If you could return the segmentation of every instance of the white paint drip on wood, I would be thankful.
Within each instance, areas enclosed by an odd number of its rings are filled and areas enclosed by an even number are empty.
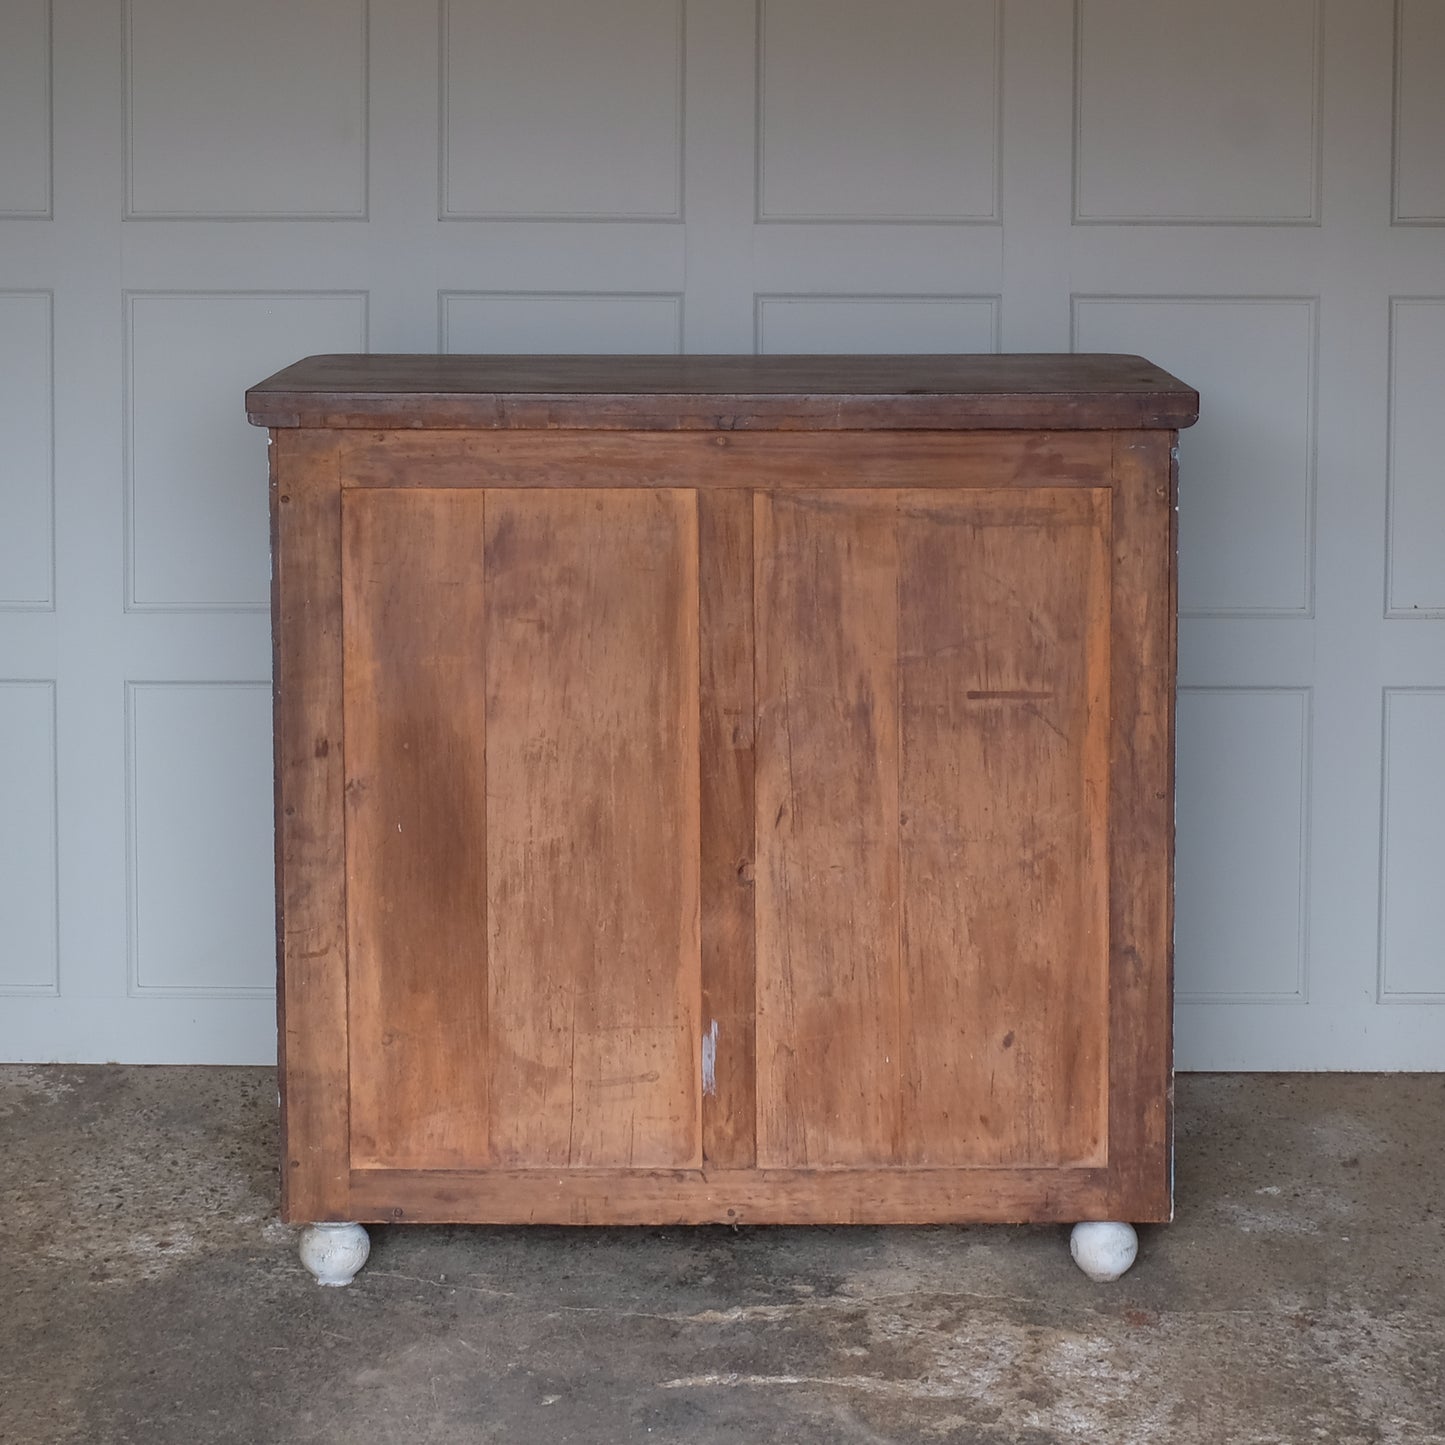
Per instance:
[[[717,1039],[719,1030],[717,1021],[713,1019],[707,1032],[703,1035],[701,1055],[702,1065],[702,1087],[705,1096],[716,1096],[716,1080],[715,1076]]]

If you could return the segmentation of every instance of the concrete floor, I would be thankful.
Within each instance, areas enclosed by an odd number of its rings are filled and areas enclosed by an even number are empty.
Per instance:
[[[268,1069],[0,1067],[0,1194],[8,1236],[0,1253],[0,1440],[9,1445],[157,1445],[482,1442],[689,1443],[936,1442],[971,1445],[1138,1442],[1418,1445],[1445,1439],[1445,1076],[1187,1076],[1179,1079],[1178,1222],[1143,1232],[1140,1263],[1117,1285],[1091,1286],[1070,1262],[1061,1228],[598,1229],[376,1228],[371,1263],[349,1289],[320,1290],[296,1261],[294,1232],[275,1222],[275,1080]]]

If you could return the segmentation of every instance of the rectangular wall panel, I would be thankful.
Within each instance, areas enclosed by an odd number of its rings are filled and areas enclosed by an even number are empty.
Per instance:
[[[269,595],[266,432],[246,423],[243,398],[247,386],[307,354],[366,350],[366,296],[360,293],[264,294],[139,293],[127,297],[128,563],[127,606],[132,609],[265,609]]]
[[[242,6],[223,0],[126,0],[128,216],[135,218],[360,218],[367,210],[367,0],[249,0]]]
[[[682,348],[682,296],[674,294],[443,292],[440,297],[441,350],[450,353],[589,353],[678,353]]]
[[[275,962],[271,686],[265,681],[232,683],[134,682],[127,685],[131,990],[135,993],[264,994],[274,987]]]
[[[998,297],[940,296],[761,295],[755,298],[755,348],[760,354],[897,353],[995,352],[998,348],[999,304]]]
[[[1398,224],[1445,224],[1445,63],[1445,7],[1436,0],[1396,0],[1395,120],[1392,218]]]
[[[0,882],[0,993],[58,993],[58,876],[57,853],[56,695],[53,681],[0,681]]]
[[[997,221],[1001,8],[997,0],[898,0],[884,7],[863,0],[759,0],[757,216],[761,221]]]
[[[1445,563],[1442,559],[1442,541],[1445,537],[1445,451],[1441,444],[1441,418],[1445,413],[1445,298],[1395,298],[1391,304],[1391,331],[1388,493],[1387,615],[1394,617],[1445,617]]]
[[[5,441],[0,457],[0,608],[41,609],[54,605],[52,296],[45,292],[0,292],[0,435]]]
[[[506,0],[442,0],[442,219],[681,219],[683,0],[618,0],[581,7],[566,0],[532,0],[523,6]]]
[[[1297,224],[1317,221],[1320,127],[1320,0],[1209,0],[1076,0],[1075,220],[1080,222]]]
[[[689,491],[486,492],[485,617],[488,1004],[492,1159],[499,1166],[695,1167],[701,1162],[698,626],[696,498]]]
[[[1202,394],[1200,421],[1180,435],[1179,532],[1179,604],[1184,615],[1309,615],[1313,606],[1313,532],[1315,460],[1316,304],[1311,298],[1079,296],[1074,299],[1073,350],[1139,353],[1184,378]]]
[[[1379,989],[1381,1002],[1445,1002],[1445,891],[1441,878],[1441,861],[1445,854],[1445,772],[1439,764],[1445,736],[1445,688],[1426,689],[1387,689],[1384,700]]]
[[[1306,994],[1310,709],[1310,693],[1306,689],[1180,688],[1177,709],[1176,974],[1179,1001],[1305,1002]]]
[[[47,217],[51,212],[52,125],[51,102],[51,0],[6,0],[0,38],[0,217]]]

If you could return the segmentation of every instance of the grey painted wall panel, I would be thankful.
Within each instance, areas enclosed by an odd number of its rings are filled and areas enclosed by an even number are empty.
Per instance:
[[[127,0],[127,94],[128,214],[140,218],[357,218],[367,210],[367,0],[249,0],[242,6],[223,0]]]
[[[765,220],[992,221],[998,219],[998,66],[1002,16],[998,0],[898,0],[884,7],[860,0],[759,0],[758,218]]]
[[[5,440],[0,457],[0,608],[48,609],[54,600],[52,296],[47,292],[0,292],[0,434]]]
[[[1389,517],[1387,568],[1387,610],[1392,617],[1445,616],[1445,563],[1442,559],[1442,541],[1445,537],[1445,449],[1442,445],[1441,419],[1445,414],[1445,297],[1397,299],[1392,303],[1390,376]]]
[[[683,5],[680,0],[617,0],[582,7],[564,0],[443,0],[442,216],[448,218],[680,218],[682,211],[682,83]]]
[[[0,217],[46,217],[51,209],[52,124],[51,103],[50,0],[7,0],[3,20],[3,41],[0,45]]]
[[[46,681],[0,681],[0,826],[0,978],[0,994],[58,992],[58,901],[54,683]]]
[[[1381,895],[1380,997],[1385,1001],[1404,1003],[1423,1001],[1445,1004],[1445,892],[1440,861],[1445,857],[1445,771],[1438,766],[1445,735],[1445,693],[1445,689],[1387,690],[1384,703],[1384,736]]]
[[[269,745],[271,686],[261,683],[132,683],[127,687],[131,990],[136,993],[268,993],[274,978],[271,751]]]
[[[1176,984],[1180,999],[1255,1002],[1303,1002],[1306,996],[1307,928],[1309,693],[1302,689],[1213,689],[1181,689],[1178,705]]]
[[[1076,220],[1136,223],[1309,223],[1318,218],[1320,0],[1211,0],[1077,0]]]

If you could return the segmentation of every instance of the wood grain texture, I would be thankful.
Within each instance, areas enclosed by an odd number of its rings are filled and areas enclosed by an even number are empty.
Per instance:
[[[893,1162],[899,1151],[900,991],[897,684],[897,552],[891,495],[863,492],[762,495],[756,497],[757,850],[757,983],[758,1163],[767,1167],[868,1166]]]
[[[647,433],[494,431],[449,433],[443,438],[422,430],[338,432],[347,487],[504,487],[575,488],[688,487],[712,489],[930,488],[1108,486],[1113,456],[1110,432],[891,432]]]
[[[488,492],[486,521],[489,1011],[492,1158],[500,1165],[686,1165],[700,1163],[700,1030],[697,519],[694,496],[683,492],[550,492]]]
[[[1116,1199],[1131,1212],[1106,1217],[1132,1219],[1168,1218],[1172,1215],[1174,722],[1177,616],[1175,559],[1176,537],[1174,434],[1115,436],[1112,593],[1113,711],[1110,746],[1110,812],[1114,821],[1110,846],[1110,1162]]]
[[[255,424],[283,426],[522,429],[591,428],[634,432],[669,431],[1036,428],[1041,429],[1168,428],[1189,425],[1197,415],[1197,393],[1138,356],[1048,353],[1031,355],[851,356],[516,356],[338,355],[309,357],[259,383],[246,394],[247,412]]]
[[[349,920],[351,1148],[354,1164],[406,1168],[477,1167],[488,1162],[487,1021],[485,622],[483,611],[484,494],[475,491],[349,492],[343,509],[347,899]]]
[[[735,1168],[753,1165],[756,1155],[755,971],[754,966],[755,760],[753,574],[753,495],[745,491],[699,493],[698,500],[700,699],[700,825],[703,1094],[703,1158],[710,1165]]]
[[[902,922],[902,1162],[917,1164],[1103,1165],[1106,1147],[1108,995],[1107,801],[1109,641],[1107,492],[1030,491],[1015,493],[898,493],[899,786]]]
[[[403,1173],[361,1170],[352,1174],[352,1196],[359,1220],[384,1222],[477,1223],[509,1222],[584,1225],[697,1224],[889,1224],[1071,1222],[1081,1218],[1118,1218],[1117,1207],[1132,1202],[1114,1195],[1109,1171],[1081,1169],[859,1169],[817,1170],[555,1170]],[[1128,1218],[1141,1223],[1164,1217],[1138,1212]]]
[[[757,498],[758,874],[757,931],[759,1162],[767,1167],[908,1164],[1102,1165],[1107,1153],[1109,623],[1107,491],[849,492]]]
[[[341,548],[341,494],[334,437],[325,433],[293,432],[272,438],[272,511],[279,979],[278,1002],[282,1153],[282,1218],[289,1222],[348,1218],[350,1183],[344,834]]]

